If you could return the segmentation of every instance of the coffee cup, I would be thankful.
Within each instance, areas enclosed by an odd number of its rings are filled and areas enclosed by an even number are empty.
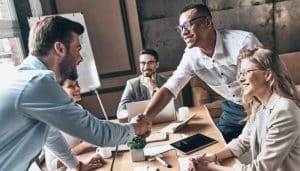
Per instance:
[[[100,155],[104,158],[107,159],[105,158],[110,158],[112,155],[112,151],[110,147],[97,147],[96,152],[96,153]]]
[[[178,110],[178,121],[183,121],[187,119],[188,119],[189,115],[189,108],[184,106],[185,107],[180,107]]]

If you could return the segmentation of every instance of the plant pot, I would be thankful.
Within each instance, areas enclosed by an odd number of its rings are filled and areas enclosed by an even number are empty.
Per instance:
[[[130,153],[132,162],[140,161],[144,161],[145,159],[144,153],[143,149],[130,149]]]

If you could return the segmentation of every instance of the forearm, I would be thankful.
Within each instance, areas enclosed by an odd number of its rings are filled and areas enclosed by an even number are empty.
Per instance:
[[[152,121],[158,113],[166,106],[173,96],[173,95],[167,88],[163,87],[162,87],[152,98],[150,102],[146,108],[144,112],[144,114],[150,118]]]
[[[215,157],[215,161],[221,161],[223,160],[234,156],[230,149],[226,147],[225,147],[219,151],[215,153],[214,152]]]
[[[76,155],[82,154],[82,153],[90,151],[94,149],[95,149],[94,145],[91,144],[87,142],[81,142],[81,143],[72,148],[72,152]]]

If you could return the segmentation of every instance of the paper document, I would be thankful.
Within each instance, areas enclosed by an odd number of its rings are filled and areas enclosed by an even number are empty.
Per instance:
[[[174,131],[176,128],[177,127],[182,123],[172,123],[168,125],[160,130],[158,131],[161,132],[170,133],[174,133]]]
[[[180,166],[180,171],[188,171],[188,167],[190,162],[189,159],[189,157],[181,157],[183,158],[178,158],[179,168]]]
[[[158,171],[159,169],[155,167],[145,166],[138,166],[134,168],[134,171]]]
[[[179,130],[189,122],[193,117],[197,115],[196,113],[194,114],[193,114],[186,119],[185,121],[176,123],[172,123],[161,129],[159,132],[174,133]]]
[[[147,156],[155,156],[157,155],[168,151],[174,149],[171,145],[168,144],[166,145],[152,147],[148,147],[143,149],[144,151],[144,155]]]

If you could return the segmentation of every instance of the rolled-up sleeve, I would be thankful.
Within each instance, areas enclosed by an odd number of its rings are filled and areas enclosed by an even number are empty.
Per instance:
[[[172,93],[175,97],[176,98],[178,94],[182,89],[188,82],[194,74],[191,66],[189,62],[191,61],[192,61],[190,58],[190,61],[188,59],[192,56],[188,56],[190,55],[185,53],[183,56],[181,61],[177,68],[174,72],[173,74],[163,86],[164,87],[171,91]]]

